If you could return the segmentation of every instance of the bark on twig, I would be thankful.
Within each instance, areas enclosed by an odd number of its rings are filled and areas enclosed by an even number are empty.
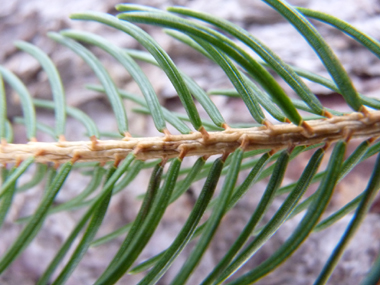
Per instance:
[[[374,111],[364,115],[360,113],[353,113],[343,116],[334,116],[328,119],[314,120],[307,122],[308,127],[289,124],[282,124],[259,127],[240,129],[229,128],[221,132],[211,132],[207,135],[197,132],[186,135],[168,135],[161,137],[133,138],[129,137],[122,140],[96,140],[68,142],[63,141],[54,143],[32,142],[25,144],[11,144],[3,143],[0,147],[0,163],[10,163],[26,159],[31,156],[36,156],[36,161],[44,163],[48,162],[61,163],[71,160],[80,161],[94,161],[105,162],[123,158],[131,152],[135,153],[136,159],[143,160],[167,157],[165,158],[177,157],[181,152],[188,156],[199,156],[220,154],[233,151],[244,143],[244,150],[263,149],[271,149],[278,150],[292,146],[305,145],[311,145],[321,143],[330,143],[342,139],[347,141],[352,138],[373,139],[380,136],[380,111]]]

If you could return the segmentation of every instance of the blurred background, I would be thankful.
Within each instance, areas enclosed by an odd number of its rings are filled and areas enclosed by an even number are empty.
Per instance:
[[[52,41],[46,36],[47,32],[65,29],[79,29],[101,35],[121,47],[141,49],[140,45],[132,38],[120,32],[96,23],[69,20],[70,13],[92,10],[116,14],[115,6],[119,0],[27,0],[2,1],[0,13],[0,64],[17,74],[27,86],[31,94],[36,98],[51,99],[50,87],[46,75],[36,60],[13,45],[14,40],[27,41],[36,45],[47,53],[53,60],[61,74],[67,96],[67,104],[81,109],[94,119],[101,131],[116,131],[117,127],[109,104],[104,95],[85,89],[84,85],[98,82],[91,69],[74,53]],[[298,32],[269,6],[259,0],[208,0],[171,1],[157,0],[139,0],[132,3],[162,8],[174,5],[179,5],[210,13],[231,21],[247,30],[277,53],[285,62],[317,73],[325,77],[329,76],[319,59]],[[0,278],[0,284],[34,284],[84,211],[80,210],[50,216],[39,234],[31,245]],[[273,273],[256,284],[312,284],[353,215],[348,215],[334,226],[311,236],[292,258]],[[326,25],[313,22],[328,43],[334,50],[351,77],[356,89],[367,96],[380,98],[380,62],[378,58],[346,35]],[[368,216],[344,255],[328,284],[358,284],[372,264],[380,249],[380,203],[379,198],[374,204]],[[199,54],[166,35],[159,28],[141,25],[168,53],[179,68],[194,79],[205,90],[232,87],[221,69]],[[226,216],[218,232],[217,236],[189,284],[197,284],[205,277],[221,258],[247,222],[265,189],[267,180],[256,184],[243,201]],[[376,0],[291,0],[291,4],[318,10],[331,14],[348,22],[379,40],[380,36],[380,2]],[[148,258],[168,247],[185,221],[203,184],[199,182],[194,184],[187,194],[169,207],[157,232],[141,257]],[[113,199],[99,236],[110,232],[133,220],[141,203],[134,198],[145,191],[150,171],[145,171],[124,191]],[[70,279],[67,284],[92,284],[103,270],[123,240],[123,236],[111,242],[96,248],[91,248]],[[17,195],[12,208],[0,234],[0,254],[6,250],[23,227],[13,222],[18,218],[32,213],[40,198],[42,189],[35,187],[27,192]],[[366,185],[375,159],[368,159],[338,185],[328,212],[341,207],[358,195]],[[141,63],[143,69],[160,97],[161,103],[172,111],[184,112],[174,89],[163,73],[157,68]],[[283,243],[301,219],[302,213],[285,224],[241,271],[248,270],[263,261]],[[128,92],[141,94],[137,86],[121,65],[98,49],[90,48],[101,60],[118,86]],[[238,99],[214,96],[213,100],[228,123],[243,122],[253,122],[243,103]],[[150,118],[130,112],[135,106],[131,102],[126,103],[132,136],[159,136]],[[349,111],[341,96],[316,84],[306,82],[325,106],[342,111]],[[57,203],[66,201],[84,189],[90,178],[77,172],[72,174],[57,198]],[[283,186],[298,179],[311,154],[306,152],[292,162],[287,172]],[[18,96],[6,85],[9,118],[21,115]],[[83,140],[85,130],[69,118],[66,131],[66,140]],[[168,284],[179,269],[190,250],[189,246],[159,284]],[[43,110],[38,110],[38,120],[54,127],[53,113]],[[15,124],[15,143],[26,143],[24,126]],[[118,284],[135,284],[143,275],[125,276]],[[263,221],[268,221],[285,197],[279,196]],[[45,134],[39,133],[37,137],[38,141],[54,141]],[[360,142],[351,141],[347,154],[351,153]],[[296,96],[286,84],[281,84],[290,96]],[[22,179],[27,182],[33,174],[32,168]],[[242,172],[241,181],[245,178]]]

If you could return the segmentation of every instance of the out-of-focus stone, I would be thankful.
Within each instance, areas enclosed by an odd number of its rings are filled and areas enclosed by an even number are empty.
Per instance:
[[[46,32],[69,28],[75,28],[98,34],[123,48],[136,48],[144,50],[139,43],[128,35],[100,24],[86,21],[72,21],[67,17],[74,12],[92,10],[115,13],[113,6],[120,1],[84,0],[55,0],[53,5],[47,5],[44,0],[14,1],[4,1],[0,13],[0,64],[13,71],[25,82],[32,95],[39,98],[52,99],[47,75],[30,55],[17,51],[13,44],[13,40],[23,40],[31,42],[41,48],[53,59],[62,77],[68,105],[79,107],[93,119],[101,131],[116,131],[117,127],[112,110],[105,95],[85,90],[83,86],[88,83],[99,83],[92,70],[76,54],[46,37]],[[225,18],[245,28],[288,63],[328,77],[326,69],[302,36],[275,11],[263,2],[246,0],[231,1],[139,0],[139,4],[163,8],[173,5],[182,5]],[[67,212],[60,216],[52,216],[25,254],[0,278],[2,284],[34,284],[47,265],[45,261],[50,260],[83,212]],[[341,235],[351,216],[348,216],[338,224],[320,233],[312,235],[290,260],[257,284],[308,284],[314,281]],[[359,91],[371,97],[378,97],[380,86],[378,78],[380,74],[380,63],[378,58],[352,39],[327,25],[313,21],[315,26],[335,52]],[[221,69],[193,50],[161,33],[160,28],[143,25],[144,29],[166,50],[180,69],[193,78],[205,90],[216,88],[232,88],[231,84]],[[330,284],[358,284],[379,250],[377,241],[379,237],[378,215],[370,214],[351,244],[331,279]],[[256,207],[268,181],[264,180],[255,185],[233,211],[225,218],[214,242],[190,283],[197,284],[208,274],[234,240]],[[380,5],[378,0],[352,0],[291,0],[291,4],[302,6],[323,11],[343,19],[379,40],[380,36]],[[186,195],[170,207],[154,239],[144,252],[141,258],[148,258],[168,246],[177,234],[189,213],[193,202],[192,195]],[[103,235],[133,220],[139,208],[134,196],[144,193],[150,170],[145,170],[127,190],[116,197],[109,210],[111,215],[121,215],[116,218],[106,216],[106,228],[102,229],[99,235]],[[116,241],[89,251],[67,284],[93,284],[115,252],[124,238],[120,237]],[[18,194],[5,225],[6,234],[1,235],[0,250],[2,254],[16,237],[20,228],[12,222],[17,217],[31,214],[38,203],[42,190]],[[172,110],[184,113],[174,88],[164,73],[157,68],[139,62],[163,103]],[[236,98],[211,96],[228,123],[253,121],[244,104]],[[105,66],[118,86],[129,92],[141,94],[140,90],[123,68],[99,50],[90,48]],[[263,261],[279,247],[296,227],[301,217],[297,217],[285,225],[257,254],[246,266],[251,267]],[[135,103],[125,102],[132,134],[151,136],[158,133],[151,119],[132,113]],[[347,105],[329,90],[305,80],[315,94],[327,94],[322,100],[331,107],[340,110],[347,110]],[[287,175],[284,185],[297,179],[309,158],[299,157],[298,163],[291,164],[291,170]],[[340,207],[348,201],[344,196],[352,185],[348,182],[343,181],[329,211]],[[68,119],[67,139],[88,139],[74,120]],[[85,180],[69,184],[58,201],[64,201],[85,187]],[[186,258],[191,248],[186,248],[184,253],[163,279],[163,284],[168,284]],[[39,111],[39,121],[54,127],[53,113]],[[267,221],[283,201],[279,196],[263,220]],[[141,277],[126,275],[119,284],[136,284]],[[16,142],[25,142],[24,127],[16,126]],[[193,193],[197,196],[204,183],[200,181],[193,184]],[[366,181],[360,182],[358,174],[352,178],[356,185],[365,185]],[[21,114],[20,107],[14,112],[8,108],[8,115]],[[40,140],[52,140],[46,135],[38,134]],[[288,87],[281,83],[288,94],[295,93]],[[208,118],[204,111],[197,105],[202,116]],[[7,88],[8,97],[13,92]],[[34,260],[45,260],[37,264]],[[242,173],[239,183],[246,174]],[[250,52],[243,44],[237,43]],[[32,177],[32,173],[24,179]]]

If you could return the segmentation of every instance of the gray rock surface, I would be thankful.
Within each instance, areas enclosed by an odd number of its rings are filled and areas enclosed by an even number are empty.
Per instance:
[[[37,62],[30,56],[17,50],[13,44],[14,40],[23,40],[35,44],[51,56],[61,74],[69,105],[79,107],[93,118],[101,130],[116,131],[117,127],[107,100],[101,95],[85,89],[83,84],[98,83],[92,71],[82,60],[67,49],[56,44],[46,36],[46,32],[70,28],[80,29],[102,35],[119,46],[127,48],[141,48],[133,39],[117,31],[95,23],[72,21],[67,17],[73,12],[91,10],[113,13],[118,0],[54,0],[49,2],[41,0],[2,1],[0,12],[0,64],[16,73],[26,84],[32,95],[37,98],[51,98],[47,77]],[[295,29],[268,6],[260,1],[232,0],[190,1],[141,0],[136,3],[162,8],[172,5],[182,5],[213,14],[234,22],[246,29],[277,53],[284,61],[328,77],[328,73],[313,51]],[[0,284],[34,284],[84,211],[74,211],[49,217],[40,233],[32,244],[0,278]],[[353,215],[349,215],[335,226],[311,236],[294,256],[273,273],[261,280],[257,284],[312,284]],[[358,91],[369,96],[379,97],[380,85],[380,62],[378,58],[347,36],[326,25],[314,21],[317,28],[335,52],[352,79]],[[380,250],[380,233],[379,210],[372,210],[347,250],[328,284],[358,284],[365,274]],[[254,210],[265,187],[265,182],[259,182],[240,204],[226,216],[215,240],[189,283],[198,284],[211,270],[237,236]],[[170,55],[179,68],[196,80],[205,89],[232,87],[223,72],[195,52],[163,34],[159,28],[143,26]],[[380,3],[376,0],[311,0],[293,0],[289,3],[318,10],[335,15],[380,40]],[[195,200],[189,193],[168,208],[163,221],[153,239],[142,255],[140,261],[160,252],[169,246],[188,216]],[[100,235],[107,233],[133,220],[140,205],[134,198],[145,191],[150,171],[144,171],[130,186],[113,200]],[[91,248],[66,284],[93,284],[117,249],[123,238],[121,237],[112,242],[97,248]],[[18,194],[5,224],[0,232],[0,253],[3,253],[20,231],[22,227],[13,223],[17,218],[31,213],[41,197],[41,189],[35,188],[25,193]],[[339,184],[328,212],[340,207],[365,188],[374,160],[370,160],[358,171],[354,172]],[[160,97],[162,104],[175,111],[182,111],[174,89],[161,71],[146,64],[141,65]],[[301,218],[297,217],[284,225],[242,270],[243,272],[263,261],[282,244],[298,224]],[[136,85],[122,67],[99,50],[92,49],[105,65],[118,86],[130,92],[139,92]],[[253,122],[241,101],[215,96],[214,100],[227,122],[233,123],[236,119],[236,112],[239,112],[239,121]],[[74,171],[57,198],[57,202],[64,202],[86,187],[89,178]],[[129,112],[131,133],[140,136],[158,135],[151,119]],[[310,88],[327,104],[333,108],[347,110],[345,104],[330,91],[315,84],[309,84]],[[296,160],[287,174],[284,185],[297,179],[309,157],[306,153]],[[9,118],[21,114],[17,96],[7,87]],[[66,135],[68,140],[83,139],[84,128],[80,128],[69,118]],[[186,250],[159,284],[168,284],[185,260],[190,248]],[[53,127],[51,112],[40,111],[38,119]],[[143,277],[139,275],[124,277],[118,284],[135,284]],[[15,142],[25,142],[24,128],[16,126]],[[284,198],[278,197],[265,219],[269,219]],[[193,193],[198,194],[203,184],[197,183],[192,186]],[[38,134],[38,141],[53,140],[45,135]],[[32,170],[22,178],[27,182],[33,174]],[[288,94],[295,96],[287,86],[283,85]],[[126,108],[130,111],[135,105],[126,103]],[[352,152],[356,143],[352,142],[349,152]],[[245,178],[242,173],[240,182]]]

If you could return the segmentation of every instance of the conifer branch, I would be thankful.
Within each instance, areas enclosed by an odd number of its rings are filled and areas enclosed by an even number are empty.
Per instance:
[[[8,144],[4,142],[0,147],[0,163],[6,163],[20,161],[32,156],[36,156],[36,161],[43,163],[51,162],[62,163],[75,159],[75,161],[98,161],[102,162],[113,161],[124,157],[133,151],[137,159],[144,160],[164,157],[168,158],[177,157],[181,152],[188,156],[199,156],[221,154],[225,152],[232,152],[244,143],[245,150],[268,149],[280,150],[290,146],[307,145],[322,143],[330,143],[343,139],[347,141],[353,138],[361,138],[366,139],[380,137],[380,111],[373,111],[365,114],[356,112],[343,116],[334,116],[330,118],[309,121],[302,126],[297,126],[293,124],[283,124],[273,125],[269,123],[262,127],[258,127],[241,129],[229,128],[221,132],[196,132],[186,135],[174,135],[167,133],[162,137],[151,137],[141,138],[127,137],[122,140],[98,140],[94,138],[90,141],[80,141],[72,142],[64,141],[48,143],[44,142],[30,142],[26,144]]]

